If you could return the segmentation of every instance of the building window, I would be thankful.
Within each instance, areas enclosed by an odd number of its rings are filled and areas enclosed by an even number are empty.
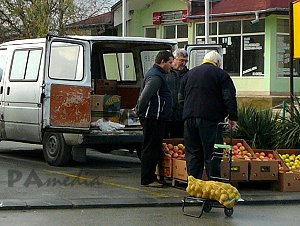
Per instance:
[[[280,77],[289,77],[290,75],[290,45],[289,24],[289,20],[287,19],[277,19],[277,76]],[[296,77],[300,77],[300,61],[298,60],[294,60],[294,70],[293,75]]]
[[[156,38],[156,28],[154,27],[147,27],[146,29],[145,27],[145,32],[144,36],[150,38]]]
[[[203,23],[199,24],[196,24],[196,36],[205,36],[205,24]],[[217,23],[215,22],[210,22],[209,25],[209,34],[212,35],[217,35]]]
[[[259,21],[257,23],[251,24],[251,20],[244,20],[242,23],[243,31],[241,32],[246,33],[253,33],[264,32],[265,30],[265,20],[263,19],[259,19]]]
[[[240,58],[241,52],[241,37],[239,36],[230,36],[226,37],[220,37],[218,42],[224,44],[223,55],[223,69],[227,72],[232,76],[240,76],[240,62],[241,56]]]
[[[168,39],[173,39],[177,41],[178,42],[178,46],[179,48],[183,48],[187,43],[188,45],[188,28],[187,24],[180,24],[176,25],[166,25],[163,27],[164,33],[163,38]]]
[[[242,75],[245,76],[263,76],[264,74],[264,35],[254,35],[252,36],[244,36],[243,39],[243,60]]]
[[[228,22],[219,22],[219,33],[220,35],[225,34],[240,34],[241,32],[241,21],[232,21]]]
[[[177,35],[176,34],[176,25],[171,25],[167,26],[164,26],[164,38],[169,39],[175,39]]]
[[[258,23],[251,25],[250,20],[211,22],[210,25],[210,44],[221,44],[224,46],[223,51],[223,69],[228,72],[232,76],[264,76],[264,38],[265,20],[261,18]],[[203,44],[204,42],[204,23],[196,24],[196,43]]]
[[[177,37],[175,38],[187,38],[188,36],[188,26],[185,24],[181,24],[183,25],[177,25],[177,30],[176,34],[177,32]]]
[[[289,32],[289,19],[277,19],[277,32],[280,33],[284,33],[288,34]]]

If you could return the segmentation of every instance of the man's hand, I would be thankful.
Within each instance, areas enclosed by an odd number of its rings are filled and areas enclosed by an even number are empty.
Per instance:
[[[132,110],[131,108],[133,116],[137,118],[138,116],[136,108],[132,108]]]
[[[229,127],[233,129],[233,130],[236,129],[237,125],[237,121],[228,120]]]

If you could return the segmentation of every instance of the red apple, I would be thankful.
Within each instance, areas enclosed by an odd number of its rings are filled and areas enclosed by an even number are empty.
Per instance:
[[[241,144],[240,142],[236,144],[239,148],[240,147],[242,146],[242,142]]]

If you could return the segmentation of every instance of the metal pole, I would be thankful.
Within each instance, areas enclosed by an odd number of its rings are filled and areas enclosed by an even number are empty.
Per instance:
[[[127,0],[122,0],[122,36],[124,37],[127,35],[126,32],[127,34],[126,29],[126,8]]]
[[[205,0],[205,44],[208,44],[209,42],[209,0]]]
[[[293,22],[293,4],[291,1],[290,6],[290,92],[291,104],[293,104],[294,98],[294,92],[293,71],[294,71],[293,68],[294,50],[294,39]]]
[[[127,7],[127,0],[122,0],[122,37],[126,37],[127,35],[127,29],[126,22],[127,18],[126,17],[127,9],[126,5]],[[122,80],[125,80],[125,56],[123,52],[122,55],[122,67],[121,76]]]

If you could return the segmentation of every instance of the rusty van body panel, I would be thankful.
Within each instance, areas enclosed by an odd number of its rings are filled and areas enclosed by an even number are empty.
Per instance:
[[[91,114],[90,107],[91,109],[90,92],[90,87],[70,86],[58,84],[52,84],[51,88],[50,105],[50,125],[55,127],[56,126],[76,127],[83,128],[89,128],[91,119]]]

